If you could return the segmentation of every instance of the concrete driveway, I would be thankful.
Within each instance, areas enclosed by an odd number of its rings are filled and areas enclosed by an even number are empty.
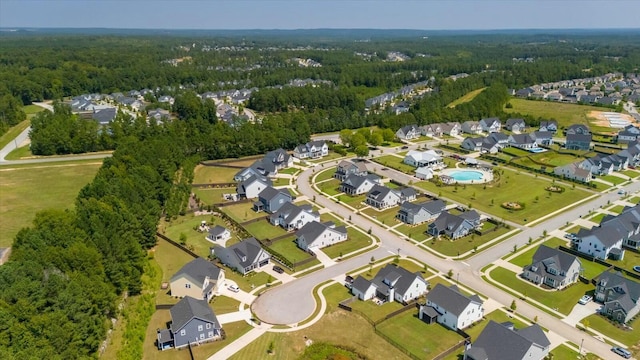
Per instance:
[[[239,301],[246,304],[251,304],[256,298],[256,296],[250,294],[242,290],[237,291],[239,292],[234,292],[228,289],[229,286],[238,284],[234,280],[225,279],[223,286],[219,288],[218,292],[220,296],[221,295],[229,297]]]
[[[274,278],[280,281],[284,284],[292,281],[296,279],[296,278],[289,274],[285,273],[281,274],[273,270],[273,266],[274,266],[278,266],[275,263],[272,267],[271,265],[267,266],[264,266],[257,271],[262,272],[269,274]]]
[[[585,318],[590,315],[597,313],[601,306],[602,305],[593,301],[583,305],[576,303],[570,314],[565,318],[562,321],[570,325],[575,326],[581,320]]]

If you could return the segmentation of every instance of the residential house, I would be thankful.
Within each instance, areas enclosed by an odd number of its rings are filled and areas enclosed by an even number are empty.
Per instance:
[[[92,118],[94,120],[101,125],[106,125],[110,123],[114,120],[118,113],[118,109],[114,107],[107,107],[109,108],[96,109],[93,111]]]
[[[551,344],[541,327],[537,323],[518,330],[511,322],[501,324],[494,321],[490,320],[478,337],[464,352],[464,360],[511,360],[516,359],[537,360],[541,360],[545,359],[549,352]]]
[[[590,130],[589,129],[586,125],[580,124],[573,124],[566,129],[566,135],[575,134],[583,135],[587,135],[591,134]]]
[[[366,176],[368,173],[365,163],[360,161],[357,162],[345,160],[342,160],[338,165],[335,173],[333,177],[343,182],[349,175],[362,176]]]
[[[501,147],[495,139],[497,138],[488,136],[486,137],[475,137],[477,138],[469,137],[465,138],[462,143],[461,147],[470,151],[479,151],[483,153],[487,153],[494,154],[498,152]]]
[[[457,122],[445,122],[447,123],[442,123],[441,126],[442,134],[447,135],[454,137],[458,136],[461,132],[461,124]]]
[[[207,260],[203,258],[196,258],[185,265],[172,276],[170,280],[171,296],[180,298],[188,296],[198,299],[203,299],[209,302],[213,297],[214,293],[218,290],[219,285],[223,283],[225,278],[224,271]]]
[[[211,249],[213,255],[215,255],[222,263],[244,275],[254,270],[262,267],[268,265],[271,255],[265,251],[255,238],[251,237],[225,248],[225,247],[216,246]]]
[[[526,128],[526,124],[524,120],[525,119],[517,118],[511,118],[507,120],[505,124],[505,128],[510,131],[517,134],[524,132]]]
[[[473,134],[479,134],[482,132],[482,128],[478,121],[466,121],[462,123],[461,128],[462,133]]]
[[[549,146],[553,143],[552,132],[546,131],[535,131],[531,133],[530,132],[530,137],[534,140],[538,147],[539,146]]]
[[[173,347],[177,349],[185,347],[191,344],[197,345],[221,339],[222,335],[222,327],[215,314],[207,301],[197,299],[187,296],[170,308],[171,320],[170,328],[157,331],[157,346],[159,350],[165,350]]]
[[[419,314],[419,318],[428,323],[437,322],[453,330],[463,329],[481,320],[484,314],[483,302],[477,294],[469,296],[462,294],[456,285],[446,286],[439,283],[426,295],[426,304],[420,307]]]
[[[590,150],[591,146],[592,134],[571,134],[567,134],[565,148],[571,150],[581,150],[586,151]]]
[[[421,126],[420,129],[421,135],[425,136],[434,137],[440,137],[443,135],[443,131],[442,124],[440,123],[436,123],[432,124],[429,124]]]
[[[553,120],[549,120],[551,121],[540,121],[539,127],[539,131],[556,133],[557,129],[557,122]]]
[[[628,160],[626,157],[620,156],[616,154],[608,155],[598,154],[590,158],[586,159],[579,163],[580,168],[588,170],[593,174],[598,175],[607,175],[614,171],[619,171],[625,169],[628,165]]]
[[[491,133],[496,132],[500,132],[502,126],[499,118],[486,118],[481,120],[480,119],[479,124],[483,132]]]
[[[637,127],[633,125],[628,125],[617,133],[617,142],[621,143],[625,143],[634,142],[640,137],[640,128]]]
[[[508,138],[508,144],[513,147],[524,149],[530,149],[535,148],[538,146],[534,139],[528,134],[511,134]]]
[[[254,203],[253,208],[256,212],[263,211],[269,213],[273,213],[277,211],[285,204],[293,201],[293,197],[289,191],[289,190],[285,188],[281,189],[277,189],[271,186],[268,186],[259,193],[258,197],[258,201]]]
[[[503,133],[499,132],[493,132],[495,133],[490,133],[485,139],[493,144],[496,144],[499,148],[503,148],[508,146],[509,144],[509,136]]]
[[[426,293],[429,285],[427,281],[422,276],[420,272],[412,273],[401,267],[391,264],[387,264],[384,268],[380,269],[372,280],[368,280],[359,275],[352,284],[351,291],[353,295],[364,301],[369,300],[375,297],[385,302],[397,302],[405,304],[418,298]]]
[[[413,125],[408,125],[401,128],[396,132],[396,137],[401,140],[408,140],[415,139],[419,137],[420,137],[421,132],[419,128],[415,124]]]
[[[639,313],[640,309],[640,283],[627,278],[619,272],[610,270],[604,272],[597,278],[594,299],[603,305],[599,312],[612,320],[622,323],[627,323]]]
[[[461,144],[461,148],[471,151],[480,151],[482,148],[483,143],[485,138],[483,137],[466,137]]]
[[[415,170],[415,176],[419,179],[424,180],[428,180],[432,178],[433,178],[434,172],[435,171],[431,168],[427,167],[420,167]]]
[[[225,241],[231,238],[231,232],[223,226],[217,225],[214,227],[209,229],[207,234],[206,239],[210,241]]]
[[[416,196],[416,192],[413,188],[393,189],[378,184],[374,184],[370,191],[367,194],[365,201],[367,204],[379,209],[383,209],[394,206],[403,201],[408,201],[415,200]]]
[[[578,280],[582,267],[580,260],[575,256],[560,250],[541,245],[536,251],[533,256],[532,263],[524,267],[522,275],[523,278],[538,285],[543,284],[552,288],[560,289],[569,285]]]
[[[245,198],[250,199],[255,198],[266,188],[273,185],[270,179],[260,176],[253,175],[245,180],[239,183],[236,189],[237,193],[240,198]]]
[[[442,156],[438,154],[435,150],[430,150],[422,151],[410,150],[404,158],[403,163],[416,167],[430,167],[436,169],[440,169],[445,167],[443,161]]]
[[[278,170],[289,167],[293,165],[293,157],[287,153],[282,149],[279,149],[268,152],[263,159],[258,160],[251,165],[251,167],[257,170],[262,175],[271,177],[277,175]]]
[[[308,223],[314,221],[320,221],[320,216],[318,212],[313,210],[312,206],[308,204],[298,205],[288,202],[281,206],[280,209],[270,216],[270,223],[273,225],[280,226],[288,231],[297,230],[301,228]]]
[[[376,184],[381,184],[381,178],[374,174],[369,174],[364,176],[350,175],[346,177],[340,186],[340,191],[353,196],[364,194],[371,190],[372,187]]]
[[[175,100],[173,97],[166,95],[162,96],[161,95],[158,99],[158,102],[163,103],[168,103],[171,105],[173,105],[175,101]]]
[[[586,183],[590,182],[592,178],[593,174],[588,170],[584,169],[579,166],[580,162],[572,163],[562,166],[558,166],[554,168],[553,173],[567,179],[577,180]]]
[[[245,181],[246,180],[253,176],[264,177],[257,169],[258,168],[250,167],[246,167],[248,168],[244,168],[237,172],[234,176],[234,181],[239,182]]]
[[[637,166],[640,162],[640,144],[637,140],[632,142],[628,143],[627,148],[617,153],[617,155],[623,158],[626,158],[628,166]]]
[[[168,120],[170,120],[170,112],[167,110],[159,108],[155,108],[157,109],[148,110],[147,113],[147,119],[152,120],[150,119],[154,119],[157,123],[162,123]]]
[[[328,145],[326,141],[320,140],[315,140],[302,145],[298,145],[294,150],[293,156],[299,159],[314,159],[321,158],[328,155],[329,151]]]
[[[454,240],[467,235],[480,225],[480,216],[475,210],[471,210],[458,215],[451,214],[447,211],[443,211],[436,219],[436,220],[428,225],[427,233],[433,236],[439,236],[443,234],[448,237]]]
[[[347,231],[345,226],[338,226],[337,228],[333,222],[320,223],[319,221],[313,221],[306,224],[296,233],[296,243],[301,249],[306,251],[324,248],[347,240]]]
[[[434,219],[438,217],[442,211],[444,211],[446,204],[441,200],[435,200],[419,203],[413,203],[406,201],[402,203],[396,217],[399,220],[410,225],[417,225]]]

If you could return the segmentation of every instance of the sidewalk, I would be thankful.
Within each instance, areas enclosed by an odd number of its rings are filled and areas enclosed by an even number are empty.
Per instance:
[[[314,251],[316,255],[316,258],[326,267],[332,266],[333,265],[337,263],[327,255],[320,249],[315,249]]]
[[[272,325],[262,325],[258,327],[255,327],[251,330],[242,336],[223,348],[219,351],[213,355],[206,360],[225,360],[229,358],[262,335],[270,329]]]

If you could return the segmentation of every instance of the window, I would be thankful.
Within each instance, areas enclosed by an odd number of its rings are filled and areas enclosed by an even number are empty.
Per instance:
[[[205,334],[203,333],[202,333],[199,335],[199,339],[202,340],[206,339],[205,338]]]
[[[211,338],[214,336],[214,332],[213,331],[209,331],[208,333],[208,337]]]
[[[191,284],[187,283],[186,285],[185,283],[185,288],[191,288]]]
[[[186,329],[185,331],[184,329],[180,331],[180,335],[183,336],[187,335],[186,334]]]
[[[198,331],[203,331],[203,325],[198,325]]]
[[[209,323],[207,323],[206,326],[207,329],[211,329],[211,324]]]

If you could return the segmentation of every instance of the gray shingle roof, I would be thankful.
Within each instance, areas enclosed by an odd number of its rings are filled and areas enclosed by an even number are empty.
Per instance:
[[[477,301],[478,298],[474,298],[468,297],[459,292],[458,288],[454,284],[450,287],[441,284],[437,284],[428,294],[426,298],[429,301],[436,304],[459,317],[461,314],[471,302]]]
[[[316,221],[312,221],[304,225],[296,234],[297,237],[304,237],[308,245],[310,245],[328,228],[334,227],[331,229],[342,234],[348,233],[345,226],[332,227],[334,226],[333,222],[329,222],[321,223]]]
[[[191,319],[196,318],[212,323],[214,327],[219,329],[220,325],[214,312],[205,300],[198,300],[189,296],[186,296],[170,309],[172,320],[171,330],[175,333],[185,326]]]
[[[535,264],[539,262],[548,262],[544,265],[548,265],[551,260],[557,269],[565,272],[568,271],[572,264],[579,259],[575,256],[555,248],[551,248],[545,245],[541,245],[536,251],[533,256],[532,263]]]
[[[271,186],[267,186],[266,188],[262,190],[259,194],[259,198],[264,199],[267,201],[270,201],[278,195],[280,194],[284,194],[290,198],[292,198],[291,194],[288,189],[284,188],[285,189],[277,189]]]
[[[380,269],[372,281],[378,288],[382,292],[388,293],[389,281],[391,281],[392,285],[397,293],[403,295],[408,291],[410,286],[417,277],[426,283],[421,274],[417,273],[412,273],[403,268],[392,264],[388,264],[384,268]]]
[[[203,258],[196,258],[185,265],[172,276],[171,281],[173,281],[183,276],[189,278],[193,282],[202,285],[206,277],[209,277],[211,279],[218,279],[221,269],[216,266],[212,263],[208,261]]]
[[[548,346],[549,342],[544,334],[535,329],[527,330],[532,327],[540,327],[535,324],[519,331],[513,330],[506,326],[491,320],[490,321],[466,353],[475,360],[506,360],[523,359],[530,347],[535,343],[543,347]],[[541,341],[541,343],[536,342]]]
[[[243,240],[235,244],[228,247],[227,248],[230,252],[235,254],[238,258],[240,265],[245,268],[252,264],[257,260],[258,256],[262,250],[262,248],[258,242],[254,237],[252,237]]]
[[[223,234],[227,229],[222,226],[218,225],[214,226],[216,227],[210,228],[208,232],[210,236],[214,238]]]

